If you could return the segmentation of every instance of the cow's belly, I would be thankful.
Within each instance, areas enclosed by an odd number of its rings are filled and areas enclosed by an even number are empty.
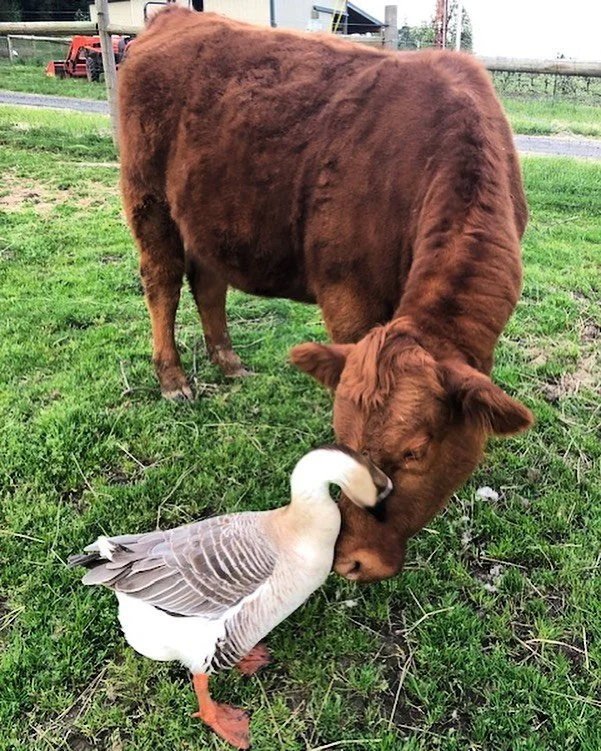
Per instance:
[[[214,249],[205,248],[203,252],[186,253],[201,266],[207,265],[232,287],[249,294],[266,297],[283,298],[306,303],[316,303],[316,298],[308,283],[303,263],[297,260],[292,250],[282,249],[261,252],[249,245],[230,245],[226,248]]]
[[[228,284],[233,287],[249,294],[266,297],[283,298],[305,303],[316,303],[315,295],[308,289],[304,276],[296,276],[292,271],[289,279],[281,279],[277,281],[259,278],[256,279],[234,273],[228,274]]]

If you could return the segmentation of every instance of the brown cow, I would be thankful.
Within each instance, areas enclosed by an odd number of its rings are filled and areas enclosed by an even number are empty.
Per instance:
[[[374,580],[395,574],[403,564],[407,539],[423,527],[478,465],[488,435],[512,435],[531,425],[531,413],[489,380],[495,344],[517,302],[521,283],[520,240],[528,217],[512,135],[486,72],[469,56],[449,52],[387,53],[332,38],[256,28],[208,14],[172,9],[161,13],[131,48],[121,75],[122,186],[127,215],[141,252],[141,268],[152,325],[155,367],[166,398],[192,397],[175,345],[174,323],[183,275],[187,274],[201,317],[209,355],[229,376],[245,372],[228,336],[224,305],[228,284],[253,294],[319,303],[333,345],[308,343],[293,348],[292,361],[335,392],[334,425],[337,440],[369,454],[395,482],[384,522],[343,502],[344,523],[335,568],[351,579]]]

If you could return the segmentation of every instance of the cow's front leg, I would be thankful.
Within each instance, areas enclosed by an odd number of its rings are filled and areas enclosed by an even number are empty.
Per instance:
[[[203,266],[194,259],[188,259],[186,272],[201,320],[208,354],[211,362],[219,366],[223,373],[229,377],[240,377],[250,374],[239,357],[233,349],[228,330],[225,307],[227,291],[227,283],[212,271]]]

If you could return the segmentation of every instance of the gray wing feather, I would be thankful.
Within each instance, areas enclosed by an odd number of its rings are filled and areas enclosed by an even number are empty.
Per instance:
[[[258,523],[258,515],[251,512],[213,518],[167,531],[157,531],[140,535],[126,535],[107,539],[114,546],[113,561],[105,561],[87,572],[83,580],[84,584],[100,584],[143,600],[163,610],[180,615],[218,618],[229,609],[254,592],[272,574],[276,560],[276,552],[273,545]]]

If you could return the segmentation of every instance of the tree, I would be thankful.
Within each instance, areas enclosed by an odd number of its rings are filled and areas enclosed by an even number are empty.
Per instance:
[[[4,0],[0,14],[0,20],[10,21],[14,20],[31,21],[54,20],[72,20],[84,13],[84,18],[89,18],[89,5],[88,0]]]
[[[405,24],[399,28],[399,49],[420,49],[434,46],[435,40],[435,34],[433,24],[425,22],[419,26],[411,27]]]

